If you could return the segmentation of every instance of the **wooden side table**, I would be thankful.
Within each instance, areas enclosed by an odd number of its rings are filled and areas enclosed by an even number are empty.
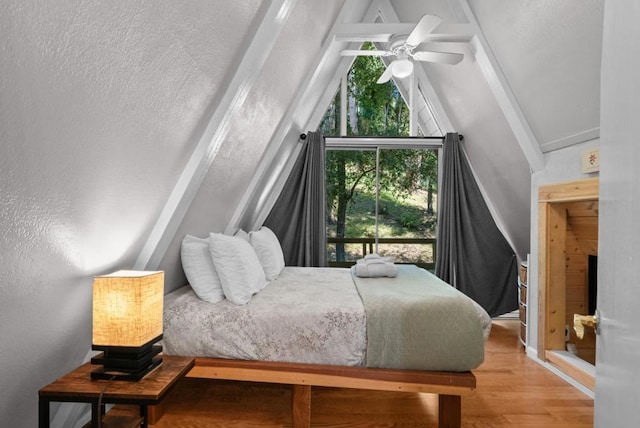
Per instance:
[[[138,382],[126,381],[92,380],[89,373],[96,367],[89,363],[85,364],[41,389],[39,393],[39,428],[48,428],[50,416],[50,402],[78,402],[91,403],[92,411],[91,428],[103,428],[102,417],[104,403],[117,404],[131,404],[140,406],[140,418],[136,418],[137,422],[134,426],[148,427],[148,405],[158,405],[177,380],[184,376],[194,365],[194,358],[186,357],[163,355],[161,365]],[[120,421],[115,423],[120,426]]]

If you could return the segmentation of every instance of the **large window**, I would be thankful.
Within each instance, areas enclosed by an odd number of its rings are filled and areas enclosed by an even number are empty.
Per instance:
[[[355,60],[346,80],[347,96],[347,137],[368,136],[367,143],[337,140],[328,146],[326,162],[326,180],[328,259],[331,265],[345,266],[371,252],[394,256],[396,262],[415,263],[431,268],[435,263],[438,151],[426,140],[397,144],[389,137],[409,137],[409,109],[393,80],[380,86],[374,82],[385,69],[379,58],[366,56]],[[325,136],[340,136],[340,92],[328,108],[320,128]]]

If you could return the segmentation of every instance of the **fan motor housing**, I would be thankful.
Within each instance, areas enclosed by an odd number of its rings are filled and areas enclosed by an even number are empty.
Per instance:
[[[388,50],[392,52],[395,55],[406,53],[408,55],[411,53],[414,47],[406,44],[406,40],[409,35],[396,35],[391,38],[389,42],[389,46]]]

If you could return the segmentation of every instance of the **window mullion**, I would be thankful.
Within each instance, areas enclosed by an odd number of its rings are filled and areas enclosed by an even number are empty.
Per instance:
[[[374,235],[375,243],[375,253],[378,253],[379,228],[379,208],[380,186],[380,149],[379,146],[376,150],[376,173],[375,210],[375,231]]]
[[[343,76],[341,80],[340,95],[340,136],[347,136],[347,112],[348,108],[347,97],[347,89],[348,69]]]

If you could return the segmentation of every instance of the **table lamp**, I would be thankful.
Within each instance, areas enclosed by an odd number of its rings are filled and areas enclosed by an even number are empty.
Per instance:
[[[93,314],[92,349],[103,352],[92,358],[91,363],[102,365],[91,373],[91,379],[112,379],[137,381],[161,364],[162,360],[158,355],[163,347],[154,344],[162,338],[163,320],[164,271],[136,271],[122,270],[106,275],[94,277],[93,286]]]

